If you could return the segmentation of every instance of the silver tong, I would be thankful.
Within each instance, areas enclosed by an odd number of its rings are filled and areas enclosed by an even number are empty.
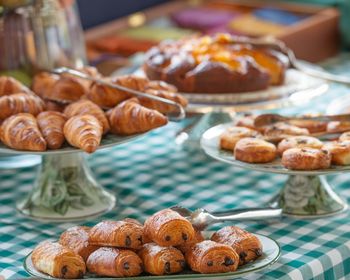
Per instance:
[[[135,90],[116,84],[105,81],[101,79],[92,77],[84,73],[71,68],[63,67],[59,67],[51,70],[52,73],[60,75],[63,74],[67,74],[98,83],[112,88],[127,92],[135,96],[143,97],[164,103],[171,106],[176,107],[177,111],[177,115],[173,116],[174,115],[169,115],[169,120],[174,121],[179,121],[185,118],[186,115],[185,110],[182,105],[178,103],[171,100],[160,97],[143,92]]]

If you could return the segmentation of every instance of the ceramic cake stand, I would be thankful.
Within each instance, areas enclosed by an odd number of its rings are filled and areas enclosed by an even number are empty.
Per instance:
[[[281,164],[279,159],[271,163],[265,164],[251,164],[242,162],[235,159],[231,152],[219,149],[219,136],[233,123],[229,123],[215,126],[209,129],[203,134],[201,141],[201,146],[208,155],[220,161],[242,168],[268,173],[285,174],[289,176],[283,188],[270,202],[270,207],[281,207],[285,215],[295,216],[309,218],[317,218],[323,216],[328,216],[337,214],[346,210],[348,206],[333,190],[327,181],[325,175],[346,172],[350,172],[350,166],[333,166],[328,169],[313,171],[296,171],[285,169]]]
[[[24,215],[35,219],[61,222],[62,221],[81,220],[99,215],[112,209],[116,203],[116,199],[114,195],[104,189],[96,180],[86,160],[85,155],[81,150],[66,146],[58,150],[49,150],[45,152],[27,152],[8,149],[0,143],[0,151],[9,154],[33,154],[42,156],[42,162],[32,190],[28,197],[17,203],[17,210]],[[107,135],[102,141],[99,149],[115,146],[128,142],[140,136],[120,137],[113,135]]]

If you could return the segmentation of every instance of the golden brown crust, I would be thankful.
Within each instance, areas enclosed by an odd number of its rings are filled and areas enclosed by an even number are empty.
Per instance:
[[[323,145],[323,143],[318,139],[314,137],[306,136],[293,136],[284,139],[279,143],[277,148],[280,155],[282,155],[284,151],[285,151],[292,148],[308,148],[321,149]]]
[[[74,147],[79,148],[88,153],[93,153],[99,146],[102,138],[103,128],[101,124],[95,116],[89,115],[78,115],[70,118],[66,122],[63,129],[65,137],[68,143]]]
[[[234,126],[235,127],[230,127],[224,131],[222,135],[220,137],[220,147],[223,149],[229,150],[233,151],[237,142],[241,139],[243,138],[250,137],[254,138],[257,137],[263,137],[260,133],[255,130],[246,127],[242,127]]]
[[[252,163],[265,163],[273,161],[276,157],[276,146],[264,140],[256,138],[243,138],[237,142],[234,149],[234,153],[235,159],[245,162]]]
[[[336,142],[326,143],[323,148],[331,153],[331,162],[336,165],[340,165],[344,166],[346,165],[350,165],[350,140],[345,140],[347,141]]]
[[[306,128],[302,128],[286,123],[281,122],[283,123],[277,123],[270,126],[266,127],[264,131],[264,135],[272,141],[277,142],[281,141],[283,139],[291,136],[308,135],[310,134],[308,130]]]
[[[110,120],[111,131],[116,134],[123,135],[129,135],[146,132],[153,129],[167,124],[167,118],[157,111],[142,106],[136,98],[132,98],[121,103],[113,109],[108,112],[109,122]]]
[[[16,114],[21,113],[27,113],[31,114],[35,116],[44,110],[45,105],[43,101],[38,97],[34,95],[23,93],[15,93],[17,94],[7,95],[0,97],[0,122],[9,117]]]
[[[222,244],[209,240],[205,240],[195,245],[187,252],[185,256],[190,268],[194,271],[202,273],[218,273],[231,272],[236,270],[238,266],[239,262],[239,257],[235,250],[228,245]]]
[[[66,231],[61,234],[59,241],[60,244],[70,249],[79,255],[86,261],[90,254],[99,248],[99,246],[96,246],[89,244],[89,234],[90,228],[85,226],[76,226],[66,230]]]
[[[307,128],[310,133],[314,133],[325,132],[327,129],[327,122],[319,122],[312,120],[294,120],[290,121],[290,124],[301,128]]]
[[[14,78],[9,76],[0,76],[0,97],[6,95],[10,95],[18,93],[29,93],[29,89],[20,82]]]
[[[103,127],[103,134],[105,134],[110,130],[110,126],[107,118],[104,112],[99,106],[88,100],[80,100],[69,105],[65,108],[64,113],[68,118],[79,115],[83,115],[87,114],[92,115],[97,118]]]
[[[185,267],[185,259],[182,253],[177,249],[173,247],[164,247],[160,246],[155,243],[149,243],[143,245],[141,249],[138,253],[143,262],[145,271],[153,275],[162,275],[178,273],[182,271]]]
[[[195,235],[195,231],[191,223],[186,219],[176,212],[170,209],[164,209],[154,214],[145,221],[144,226],[145,235],[149,238],[154,242],[161,246],[179,246],[184,244],[193,240]]]
[[[30,114],[25,113],[21,113],[12,116],[8,118],[2,123],[0,137],[2,142],[9,147],[15,149],[19,150],[38,151],[46,151],[46,142],[41,133],[37,124],[37,122],[34,116]]]
[[[143,241],[142,239],[143,235],[143,226],[138,224],[134,222],[122,221],[102,221],[96,225],[90,230],[89,237],[89,242],[93,245],[103,246],[120,247],[128,248],[133,249],[140,249],[142,245]]]
[[[34,76],[33,79],[31,88],[34,92],[35,93],[44,99],[52,99],[50,98],[53,93],[53,89],[56,83],[60,78],[59,75],[53,74],[46,72],[41,72]]]
[[[227,226],[222,228],[213,234],[212,238],[210,239],[219,243],[225,244],[229,246],[235,250],[239,256],[239,264],[242,265],[256,259],[262,255],[262,249],[263,251],[262,245],[259,239],[254,235],[238,227],[234,226]]]
[[[64,110],[67,104],[56,102],[57,101],[44,100],[45,105],[45,109],[48,111],[52,111],[61,112],[61,114]]]
[[[80,256],[71,250],[57,243],[47,241],[39,244],[33,251],[31,256],[34,267],[38,270],[51,276],[56,278],[67,279],[82,278],[86,271],[86,267],[84,261],[81,256]]]
[[[87,261],[87,267],[90,272],[100,276],[121,277],[129,277],[136,276],[142,273],[143,269],[142,261],[138,255],[134,252],[130,250],[111,248],[102,247],[92,253],[89,257]]]
[[[180,251],[184,254],[189,250],[196,244],[205,240],[204,236],[203,236],[201,231],[195,229],[195,233],[194,237],[190,242],[186,242],[186,243],[182,245],[177,247]]]
[[[38,125],[46,142],[49,149],[59,149],[63,144],[65,140],[65,137],[63,132],[63,128],[66,121],[66,117],[61,113],[53,111],[46,111],[40,113],[37,118]]]
[[[315,170],[329,168],[331,163],[331,154],[326,150],[315,149],[309,148],[293,148],[287,150],[283,153],[281,162],[284,167],[288,169],[295,170]]]

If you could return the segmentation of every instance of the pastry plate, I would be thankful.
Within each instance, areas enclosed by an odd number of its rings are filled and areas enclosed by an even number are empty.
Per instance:
[[[279,258],[281,254],[281,250],[279,245],[276,241],[269,237],[259,234],[255,234],[261,242],[263,247],[263,254],[260,258],[253,262],[247,264],[238,268],[235,272],[222,273],[208,274],[203,274],[195,273],[192,271],[185,271],[179,274],[160,276],[143,275],[135,277],[124,277],[120,278],[102,277],[96,277],[95,275],[87,273],[83,279],[122,279],[145,280],[149,280],[166,279],[212,279],[221,279],[219,280],[236,278],[251,273],[256,272],[265,268],[271,265],[276,262]],[[41,279],[57,279],[59,278],[54,278],[40,272],[34,267],[31,258],[31,253],[24,259],[24,268],[31,276],[38,277]],[[210,236],[213,232],[208,231],[204,233],[206,236]]]
[[[280,174],[299,175],[320,175],[334,173],[341,173],[350,171],[350,166],[336,166],[332,165],[331,167],[327,169],[308,171],[303,171],[289,170],[283,167],[279,158],[272,162],[271,163],[257,164],[246,163],[235,159],[232,152],[220,149],[219,143],[220,135],[229,127],[233,125],[232,123],[228,123],[215,126],[209,129],[202,135],[201,142],[201,146],[204,151],[210,156],[220,161],[224,162],[243,168],[264,172],[276,173]]]

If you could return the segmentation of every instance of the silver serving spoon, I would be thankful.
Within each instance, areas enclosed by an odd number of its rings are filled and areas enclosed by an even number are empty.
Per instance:
[[[170,208],[178,213],[182,216],[189,220],[195,228],[199,230],[203,230],[209,226],[214,224],[219,223],[230,221],[240,221],[257,220],[261,220],[273,218],[282,218],[282,208],[257,208],[241,209],[237,209],[226,211],[220,212],[210,213],[204,209],[200,208],[194,211],[193,212],[186,208],[181,206],[174,206]]]
[[[111,83],[101,79],[92,77],[84,73],[70,68],[64,67],[60,67],[52,70],[50,72],[60,75],[63,74],[68,74],[84,79],[102,84],[106,86],[127,92],[135,96],[143,97],[161,102],[171,106],[176,107],[177,111],[177,116],[168,115],[169,119],[173,121],[179,121],[185,118],[186,115],[185,110],[182,105],[178,103],[171,100],[153,95],[128,88],[117,84]]]

